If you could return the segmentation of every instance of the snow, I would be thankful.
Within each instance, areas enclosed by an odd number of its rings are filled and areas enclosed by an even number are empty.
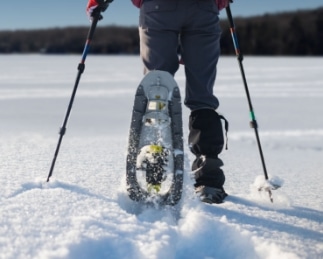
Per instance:
[[[323,95],[322,58],[271,57],[245,57],[244,65],[252,99],[259,126],[259,132],[268,171],[272,178],[284,183],[282,188],[273,191],[274,202],[270,203],[268,193],[259,193],[254,183],[260,182],[263,172],[253,130],[249,128],[249,112],[237,62],[234,57],[222,57],[219,64],[217,81],[215,89],[221,104],[219,111],[230,121],[228,150],[224,150],[221,156],[225,164],[226,183],[225,188],[229,195],[222,205],[203,204],[195,197],[190,166],[193,158],[185,144],[185,178],[183,199],[176,207],[145,207],[130,201],[125,192],[126,150],[131,111],[136,86],[142,78],[142,68],[140,58],[136,56],[88,56],[67,128],[50,183],[45,183],[58,139],[58,130],[63,120],[75,80],[80,56],[0,55],[0,96],[0,258],[10,259],[25,258],[147,258],[152,259],[181,258],[289,258],[323,258],[323,200],[322,195],[323,141],[322,99]],[[184,75],[182,67],[175,77],[184,96]],[[187,127],[189,111],[184,107],[183,112],[185,140],[188,134]]]

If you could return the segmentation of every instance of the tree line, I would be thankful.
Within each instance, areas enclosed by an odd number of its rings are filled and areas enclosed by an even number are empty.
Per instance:
[[[251,55],[323,55],[323,50],[321,41],[323,38],[323,7],[317,9],[264,15],[245,18],[238,17],[234,19],[241,50],[244,54]],[[36,53],[63,54],[82,53],[85,41],[88,31],[88,27],[67,27],[63,28],[54,28],[31,30],[16,30],[0,31],[0,53]],[[102,54],[139,54],[139,36],[137,27],[105,26],[98,26],[91,44],[91,53]],[[225,20],[221,20],[221,25],[223,31],[221,41],[221,50],[223,54],[232,55],[234,51],[228,22]]]

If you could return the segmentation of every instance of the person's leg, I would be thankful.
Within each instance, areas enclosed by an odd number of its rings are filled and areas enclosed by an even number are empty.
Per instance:
[[[218,99],[213,94],[213,90],[216,74],[216,68],[220,52],[220,43],[221,31],[219,21],[217,8],[213,0],[195,0],[195,8],[190,8],[189,17],[186,28],[183,29],[181,33],[182,55],[185,66],[186,80],[186,92],[185,105],[191,109],[191,113],[189,123],[189,146],[192,152],[196,155],[196,159],[192,164],[192,169],[195,175],[195,185],[196,191],[200,193],[202,200],[206,202],[219,203],[225,198],[226,194],[223,188],[225,177],[221,168],[224,164],[218,157],[222,150],[224,143],[224,139],[221,119],[215,110],[219,105]]]
[[[192,4],[188,10],[187,14],[186,23],[181,32],[181,41],[182,57],[185,65],[186,83],[186,90],[185,105],[192,110],[207,108],[217,109],[219,105],[218,99],[213,94],[213,89],[215,81],[217,64],[220,53],[220,44],[221,30],[218,15],[218,11],[214,0],[191,0]]]
[[[144,1],[143,5],[140,10],[140,25],[139,29],[140,41],[140,52],[144,67],[144,73],[154,70],[160,70],[168,72],[174,76],[179,66],[177,50],[178,50],[178,38],[179,32],[177,23],[179,24],[177,12],[178,5],[176,0],[153,0],[149,1]]]

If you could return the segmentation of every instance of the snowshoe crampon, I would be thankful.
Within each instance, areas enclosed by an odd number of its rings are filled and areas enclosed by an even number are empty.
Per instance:
[[[176,205],[181,198],[183,181],[183,143],[182,120],[181,99],[179,89],[174,79],[169,73],[157,70],[148,73],[141,82],[137,90],[135,98],[130,129],[127,159],[127,169],[126,178],[129,197],[133,200],[145,203],[156,202],[163,205]]]

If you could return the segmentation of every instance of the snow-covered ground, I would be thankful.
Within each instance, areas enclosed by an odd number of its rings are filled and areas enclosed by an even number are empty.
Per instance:
[[[53,175],[49,184],[46,180],[59,136],[58,131],[62,123],[72,90],[80,56],[0,55],[0,258],[10,259],[27,258],[128,258],[145,259],[230,258],[323,258],[323,176],[323,91],[323,58],[265,58],[245,57],[244,64],[255,111],[259,125],[260,137],[269,174],[284,179],[284,187],[274,192],[274,204],[270,203],[267,194],[261,195],[251,187],[255,179],[263,173],[253,130],[249,128],[249,112],[236,57],[222,57],[219,64],[217,84],[215,90],[221,102],[220,112],[230,121],[229,148],[221,156],[225,163],[224,169],[227,177],[225,188],[229,195],[224,204],[218,205],[201,204],[193,193],[190,165],[193,158],[186,146],[185,165],[186,169],[183,199],[176,207],[156,208],[145,208],[129,200],[125,192],[125,160],[129,125],[135,90],[142,77],[141,60],[136,56],[88,56],[83,74]],[[184,75],[182,67],[175,77],[184,95]],[[185,107],[183,113],[185,140],[187,136],[188,111]]]

